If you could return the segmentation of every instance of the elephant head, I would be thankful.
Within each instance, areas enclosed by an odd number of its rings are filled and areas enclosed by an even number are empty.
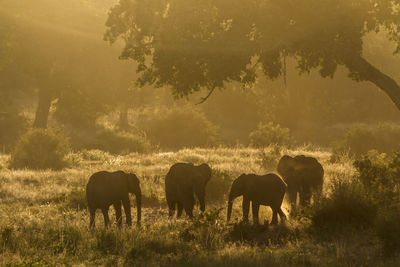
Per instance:
[[[208,164],[203,163],[195,168],[195,173],[193,176],[194,180],[193,182],[194,188],[194,192],[196,195],[200,203],[200,210],[203,211],[205,210],[205,189],[207,184],[210,179],[212,174],[211,169]]]
[[[231,220],[230,219],[232,210],[233,202],[236,198],[244,194],[245,191],[247,186],[247,180],[245,179],[247,175],[245,174],[243,174],[233,181],[230,192],[228,202],[227,221]]]
[[[295,169],[295,160],[293,157],[286,155],[284,155],[279,161],[277,168],[278,173],[283,177],[288,177],[292,175]]]
[[[141,193],[140,184],[138,177],[134,174],[131,173],[127,174],[128,190],[128,192],[135,194],[136,198],[137,208],[137,223],[139,224],[141,220],[141,205],[142,197]]]

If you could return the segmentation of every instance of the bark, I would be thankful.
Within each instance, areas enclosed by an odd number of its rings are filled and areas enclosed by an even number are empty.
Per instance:
[[[38,94],[38,105],[36,110],[35,119],[33,125],[34,128],[47,128],[48,118],[53,97],[51,93],[47,90],[41,89]]]
[[[352,58],[353,59],[345,63],[347,67],[348,67],[352,74],[356,74],[358,79],[370,81],[386,93],[400,111],[400,87],[395,80],[390,77],[382,72],[372,65],[366,60],[360,56]]]

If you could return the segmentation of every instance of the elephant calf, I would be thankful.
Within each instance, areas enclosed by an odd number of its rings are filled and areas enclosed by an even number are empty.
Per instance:
[[[254,174],[243,174],[233,181],[229,195],[227,217],[227,221],[229,221],[231,216],[233,202],[236,197],[243,196],[242,209],[243,207],[243,220],[247,222],[248,220],[250,202],[252,202],[252,211],[254,224],[259,224],[259,206],[262,205],[271,206],[273,213],[271,224],[277,224],[278,220],[278,213],[282,222],[286,220],[286,216],[281,209],[281,205],[283,200],[286,189],[286,184],[280,177],[275,174],[270,173],[262,176]]]
[[[295,208],[297,203],[297,195],[299,195],[299,204],[302,206],[309,204],[311,200],[312,194],[322,195],[322,193],[324,170],[321,164],[315,158],[302,155],[291,157],[285,154],[280,160],[277,167],[277,171],[283,178],[288,185],[287,190],[292,212]]]
[[[103,214],[106,228],[109,224],[109,218],[108,214],[109,206],[112,205],[115,207],[117,224],[120,228],[122,224],[121,207],[121,202],[122,202],[126,216],[126,221],[129,226],[132,226],[130,199],[129,198],[129,193],[132,193],[136,195],[137,209],[137,223],[140,224],[141,216],[141,192],[139,180],[135,174],[127,173],[120,171],[113,172],[101,171],[93,174],[89,179],[86,189],[86,193],[90,215],[90,228],[94,228],[95,224],[95,213],[97,209],[101,209]]]
[[[206,164],[202,164],[198,166],[187,163],[175,163],[170,169],[165,178],[165,186],[166,198],[169,209],[169,217],[173,216],[175,211],[175,207],[178,206],[177,217],[178,219],[181,215],[184,208],[187,215],[191,218],[193,217],[194,199],[194,193],[199,200],[201,212],[205,210],[205,188],[211,177],[211,168]]]

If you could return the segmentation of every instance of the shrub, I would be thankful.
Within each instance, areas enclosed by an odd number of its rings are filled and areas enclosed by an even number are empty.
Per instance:
[[[400,189],[400,153],[395,153],[390,159],[384,154],[374,153],[371,150],[368,155],[362,157],[362,159],[355,161],[354,165],[357,171],[356,177],[364,186],[369,194],[379,206],[389,208],[398,205],[400,202],[400,195],[399,197]]]
[[[145,138],[135,134],[127,132],[117,131],[116,130],[100,128],[101,129],[79,131],[75,129],[67,129],[67,133],[71,140],[72,147],[76,149],[80,149],[99,150],[105,151],[116,154],[132,152],[137,152],[141,153],[146,152],[150,150],[150,144]]]
[[[0,132],[0,147],[2,150],[9,151],[21,135],[27,130],[28,124],[27,119],[23,116],[17,113],[12,112],[6,113],[0,113],[0,129],[2,129]]]
[[[288,145],[292,143],[292,139],[290,135],[290,129],[282,127],[278,124],[274,124],[273,122],[266,123],[260,122],[258,126],[255,130],[251,132],[249,136],[250,140],[250,144],[254,147],[261,147],[268,146],[273,144],[282,145]]]
[[[345,227],[363,227],[372,226],[376,217],[377,211],[377,207],[371,198],[369,198],[363,186],[355,178],[350,180],[332,180],[331,191],[330,196],[323,198],[318,202],[314,203],[310,211],[312,225],[317,229],[325,231],[339,230]]]
[[[67,139],[62,135],[46,129],[35,129],[31,130],[21,137],[14,148],[11,153],[10,167],[15,168],[49,169],[61,169],[67,165],[67,161],[65,159],[69,150],[69,145]]]
[[[400,229],[398,226],[400,219],[400,211],[398,207],[388,212],[384,213],[379,219],[376,228],[377,234],[383,245],[383,253],[387,256],[393,256],[400,251]]]
[[[59,99],[56,104],[56,108],[54,114],[54,118],[62,123],[71,125],[75,127],[82,128],[91,128],[95,127],[95,123],[97,118],[104,112],[104,105],[101,104],[93,100],[93,98],[86,94],[81,90],[71,90],[62,90]]]
[[[208,120],[203,113],[193,108],[187,107],[174,107],[167,110],[159,110],[145,113],[139,120],[138,125],[146,132],[148,137],[152,143],[156,144],[165,149],[179,149],[185,147],[204,147],[214,145],[217,143],[218,131],[217,127]]]
[[[359,158],[363,155],[368,153],[371,150],[377,150],[378,152],[390,154],[400,149],[400,144],[396,141],[400,139],[400,125],[385,123],[374,127],[369,127],[365,125],[360,125],[347,131],[342,140],[337,141],[334,145],[334,149],[331,160],[335,161],[339,154],[348,153],[352,156]]]

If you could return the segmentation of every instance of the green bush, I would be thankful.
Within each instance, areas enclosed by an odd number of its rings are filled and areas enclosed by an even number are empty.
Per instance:
[[[310,208],[311,221],[314,228],[324,231],[340,230],[347,227],[368,227],[372,226],[375,220],[377,212],[377,207],[373,200],[368,195],[361,183],[359,183],[355,178],[350,180],[333,180],[331,187],[331,194],[327,197],[322,198],[319,202],[314,203]]]
[[[400,153],[396,153],[390,158],[384,154],[374,153],[371,151],[368,156],[363,156],[362,159],[354,161],[354,165],[357,171],[356,175],[359,180],[364,186],[369,194],[379,206],[389,208],[400,204]]]
[[[81,131],[76,129],[66,129],[67,134],[70,138],[72,147],[76,149],[99,150],[106,151],[115,154],[134,152],[138,152],[141,153],[149,151],[151,147],[149,143],[145,138],[133,133],[126,132],[109,129],[100,128],[100,129],[89,130],[85,130]]]
[[[383,253],[387,256],[393,256],[400,251],[400,230],[399,226],[400,216],[400,208],[398,207],[381,215],[376,226],[376,230],[379,238],[383,245]]]
[[[174,107],[167,110],[160,110],[148,112],[141,117],[138,122],[138,126],[146,132],[151,143],[159,145],[162,149],[178,149],[186,147],[205,147],[214,145],[217,143],[218,133],[218,128],[207,119],[203,113],[191,107]]]
[[[21,135],[27,130],[28,126],[28,122],[26,118],[22,115],[15,113],[11,112],[3,113],[0,112],[0,129],[2,129],[0,132],[0,149],[2,150],[9,151],[16,142]]]
[[[290,129],[282,127],[278,124],[274,124],[273,122],[266,123],[260,122],[258,126],[255,130],[251,132],[249,136],[250,140],[250,144],[254,147],[263,147],[275,144],[280,145],[289,145],[292,143],[292,139],[290,135]]]
[[[331,160],[334,161],[343,153],[348,153],[352,156],[359,158],[363,155],[368,153],[371,150],[377,150],[378,152],[390,154],[400,149],[400,144],[397,142],[400,138],[400,125],[385,123],[374,127],[369,127],[366,125],[360,125],[347,131],[343,138],[340,140],[335,142]]]
[[[32,129],[20,138],[11,153],[10,167],[15,168],[47,169],[53,169],[57,170],[66,167],[68,163],[65,159],[69,150],[69,146],[68,141],[62,134],[53,132],[52,130],[42,129]]]
[[[56,104],[56,108],[54,114],[54,118],[60,122],[64,124],[68,124],[78,128],[91,128],[95,127],[96,120],[105,110],[104,105],[93,100],[93,98],[86,94],[81,90],[71,90],[62,90],[59,99]]]

